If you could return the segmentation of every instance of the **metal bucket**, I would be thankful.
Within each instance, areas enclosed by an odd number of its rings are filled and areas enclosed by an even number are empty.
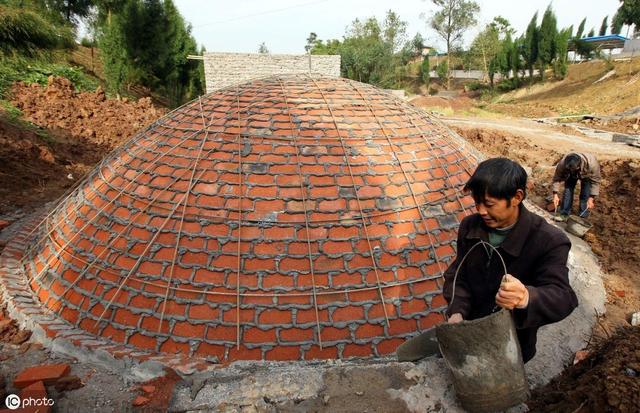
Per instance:
[[[590,222],[585,219],[575,215],[570,215],[567,220],[566,225],[566,230],[572,234],[582,238],[593,226]]]
[[[458,400],[465,409],[471,412],[492,412],[504,410],[527,400],[529,393],[522,357],[511,312],[506,310],[501,310],[483,318],[451,324],[445,323],[436,326],[436,333],[441,352],[453,375],[455,388]]]

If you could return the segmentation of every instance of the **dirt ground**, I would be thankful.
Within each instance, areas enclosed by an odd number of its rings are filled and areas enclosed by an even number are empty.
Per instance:
[[[468,110],[475,106],[473,99],[464,95],[453,98],[442,96],[418,96],[410,100],[410,103],[416,106],[427,110],[450,109],[455,112],[459,112]]]
[[[0,201],[0,216],[18,209],[32,209],[61,195],[115,147],[161,116],[165,111],[152,106],[148,98],[135,102],[107,99],[102,91],[87,93],[76,93],[71,83],[63,78],[50,78],[48,87],[18,83],[12,90],[12,103],[23,112],[23,119],[17,120],[0,111]]]
[[[531,412],[573,412],[590,413],[613,412],[637,412],[640,406],[640,328],[627,327],[619,330],[610,340],[604,340],[595,345],[586,359],[567,369],[558,377],[545,386],[535,391],[527,404]]]
[[[589,119],[581,121],[580,124],[591,128],[602,130],[627,134],[636,135],[640,133],[640,113],[635,117],[627,117],[623,119]]]

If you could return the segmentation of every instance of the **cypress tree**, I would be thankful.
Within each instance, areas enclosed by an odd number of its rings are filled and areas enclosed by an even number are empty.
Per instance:
[[[544,80],[544,73],[546,68],[554,59],[556,52],[555,50],[557,33],[556,20],[555,15],[549,6],[544,13],[539,32],[538,43],[538,59],[541,79]]]
[[[581,22],[578,27],[575,38],[577,38],[578,39],[583,37],[583,35],[586,23],[586,16]]]
[[[533,81],[533,71],[534,65],[537,60],[538,56],[538,36],[537,19],[538,13],[536,12],[532,18],[526,30],[523,47],[523,56],[524,56],[526,65],[529,71],[530,80]]]
[[[599,32],[599,36],[605,36],[606,34],[607,29],[608,25],[608,16],[605,16],[602,22]]]

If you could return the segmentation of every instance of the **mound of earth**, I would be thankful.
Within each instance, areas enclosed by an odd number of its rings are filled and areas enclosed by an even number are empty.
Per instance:
[[[449,108],[455,111],[468,110],[474,106],[472,99],[466,96],[449,97],[445,96],[420,96],[410,100],[410,103],[418,107],[427,109],[439,107],[440,108]]]
[[[582,124],[591,128],[627,134],[636,135],[640,133],[640,116],[634,117],[629,117],[618,119],[600,119],[602,118],[587,119],[580,122]]]
[[[163,115],[166,111],[154,107],[148,97],[135,101],[108,99],[100,88],[94,92],[76,92],[72,83],[67,79],[60,77],[50,77],[46,87],[35,84],[28,85],[19,81],[13,86],[11,103],[22,111],[25,119],[41,127],[49,129],[55,134],[67,134],[74,138],[87,140],[98,145],[104,145],[113,148],[131,137],[138,131]]]
[[[584,360],[568,368],[558,377],[545,386],[536,390],[527,404],[531,412],[577,412],[586,413],[617,412],[624,413],[637,412],[640,405],[640,327],[628,327],[618,331],[614,336],[596,346]]]
[[[139,131],[164,114],[165,110],[154,107],[147,98],[136,102],[108,99],[102,91],[78,93],[68,79],[50,77],[47,87],[17,83],[12,87],[12,103],[23,112],[24,119],[38,126],[34,127],[0,114],[0,204],[0,216],[21,209],[30,210],[58,197],[118,145],[132,137]]]

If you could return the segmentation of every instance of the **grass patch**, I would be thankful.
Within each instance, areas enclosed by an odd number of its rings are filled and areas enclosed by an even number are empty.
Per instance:
[[[23,59],[0,59],[0,99],[6,99],[11,86],[15,81],[22,81],[29,84],[34,83],[46,85],[49,76],[54,76],[65,77],[71,81],[77,91],[93,91],[98,87],[100,83],[83,72],[81,68],[43,60],[22,58]]]

